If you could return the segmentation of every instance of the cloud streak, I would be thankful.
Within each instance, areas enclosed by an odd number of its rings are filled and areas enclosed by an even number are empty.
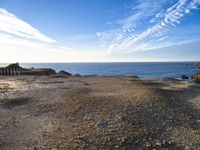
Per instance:
[[[44,62],[49,60],[56,61],[63,61],[69,57],[74,58],[75,54],[77,54],[78,53],[74,52],[69,48],[65,46],[64,46],[55,40],[45,35],[35,28],[26,22],[20,19],[11,13],[7,11],[4,9],[0,8],[0,47],[1,51],[0,60],[1,62],[24,61],[29,62],[27,61],[34,62]]]
[[[26,22],[20,19],[11,13],[5,10],[0,8],[0,47],[1,53],[0,58],[0,62],[20,62],[76,62],[101,61],[105,59],[102,59],[103,54],[99,53],[96,51],[80,50],[73,50],[65,46],[59,42],[47,36]],[[78,35],[72,36],[67,39],[72,41],[87,40],[94,38],[97,35],[93,35],[87,34],[89,35]]]
[[[149,0],[143,1],[145,0],[138,0],[134,6],[132,6],[132,11],[133,11],[132,15],[129,16],[125,18],[118,21],[118,22],[123,25],[122,26],[123,29],[127,29],[135,27],[137,25],[138,21],[143,21],[148,18],[154,16],[156,12],[162,8],[162,6],[163,0],[159,0],[155,1]]]
[[[5,10],[0,8],[0,31],[6,33],[6,34],[10,34],[14,36],[18,36],[18,37],[30,39],[39,41],[44,42],[51,43],[55,43],[56,41],[50,38],[43,34],[35,28],[33,27],[29,24],[22,20],[18,18],[14,15]]]
[[[200,4],[200,0],[179,0],[178,2],[172,5],[163,11],[157,12],[158,9],[155,6],[155,9],[150,11],[154,14],[156,15],[151,19],[150,23],[154,23],[153,26],[151,25],[145,30],[139,33],[135,33],[135,27],[131,26],[126,26],[129,28],[124,29],[123,25],[121,29],[115,30],[118,32],[103,32],[98,34],[101,39],[103,40],[105,39],[111,41],[107,46],[107,51],[110,53],[116,52],[118,51],[124,53],[129,53],[134,51],[138,51],[147,49],[151,49],[149,47],[151,41],[156,40],[154,41],[161,39],[165,34],[168,31],[173,27],[180,23],[182,18],[189,13],[194,9],[197,9]],[[136,25],[137,17],[141,17],[140,12],[136,12],[138,13],[132,15],[127,19],[126,17],[125,25],[130,24],[132,25],[132,23],[134,20]],[[143,19],[141,18],[140,22]],[[146,15],[149,16],[151,15]]]

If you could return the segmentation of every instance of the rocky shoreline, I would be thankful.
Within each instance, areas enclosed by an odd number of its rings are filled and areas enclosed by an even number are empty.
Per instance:
[[[52,75],[56,77],[61,76],[72,76],[72,74],[63,70],[56,73],[56,71],[51,68],[29,68],[31,69],[24,68],[19,65],[19,63],[14,63],[2,68],[0,68],[0,75],[9,75],[7,76],[12,75]],[[185,75],[182,75],[180,78],[184,80],[187,80],[191,78],[192,80],[196,82],[200,82],[200,72],[198,73],[197,73],[190,77]],[[200,64],[196,63],[198,64],[194,64],[194,66],[198,66],[196,67],[200,68]],[[75,76],[80,76],[79,74],[75,74]],[[139,78],[136,76],[135,76],[135,77]]]

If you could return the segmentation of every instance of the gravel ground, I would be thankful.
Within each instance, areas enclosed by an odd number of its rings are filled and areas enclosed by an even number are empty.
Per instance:
[[[172,79],[140,79],[128,77],[87,77],[43,76],[38,77],[34,76],[19,76],[15,77],[0,77],[0,150],[49,149],[59,150],[74,149],[100,149],[149,150],[200,150],[200,85],[184,81],[180,81]]]

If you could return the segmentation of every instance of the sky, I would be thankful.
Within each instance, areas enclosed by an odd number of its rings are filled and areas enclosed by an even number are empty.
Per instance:
[[[0,63],[21,62],[129,62],[186,61],[200,61],[200,0],[58,0],[0,0]]]

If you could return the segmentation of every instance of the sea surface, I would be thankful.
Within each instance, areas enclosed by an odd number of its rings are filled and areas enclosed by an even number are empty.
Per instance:
[[[146,62],[138,63],[134,62],[132,63],[33,63],[19,64],[22,66],[28,68],[33,67],[48,68],[52,68],[58,71],[64,70],[71,73],[76,74],[85,75],[89,75],[110,76],[122,76],[120,75],[129,76],[137,76],[145,78],[158,78],[156,77],[163,78],[181,78],[182,74],[190,77],[195,73],[200,71],[194,64],[198,62]],[[4,66],[7,64],[0,64],[0,66]]]

